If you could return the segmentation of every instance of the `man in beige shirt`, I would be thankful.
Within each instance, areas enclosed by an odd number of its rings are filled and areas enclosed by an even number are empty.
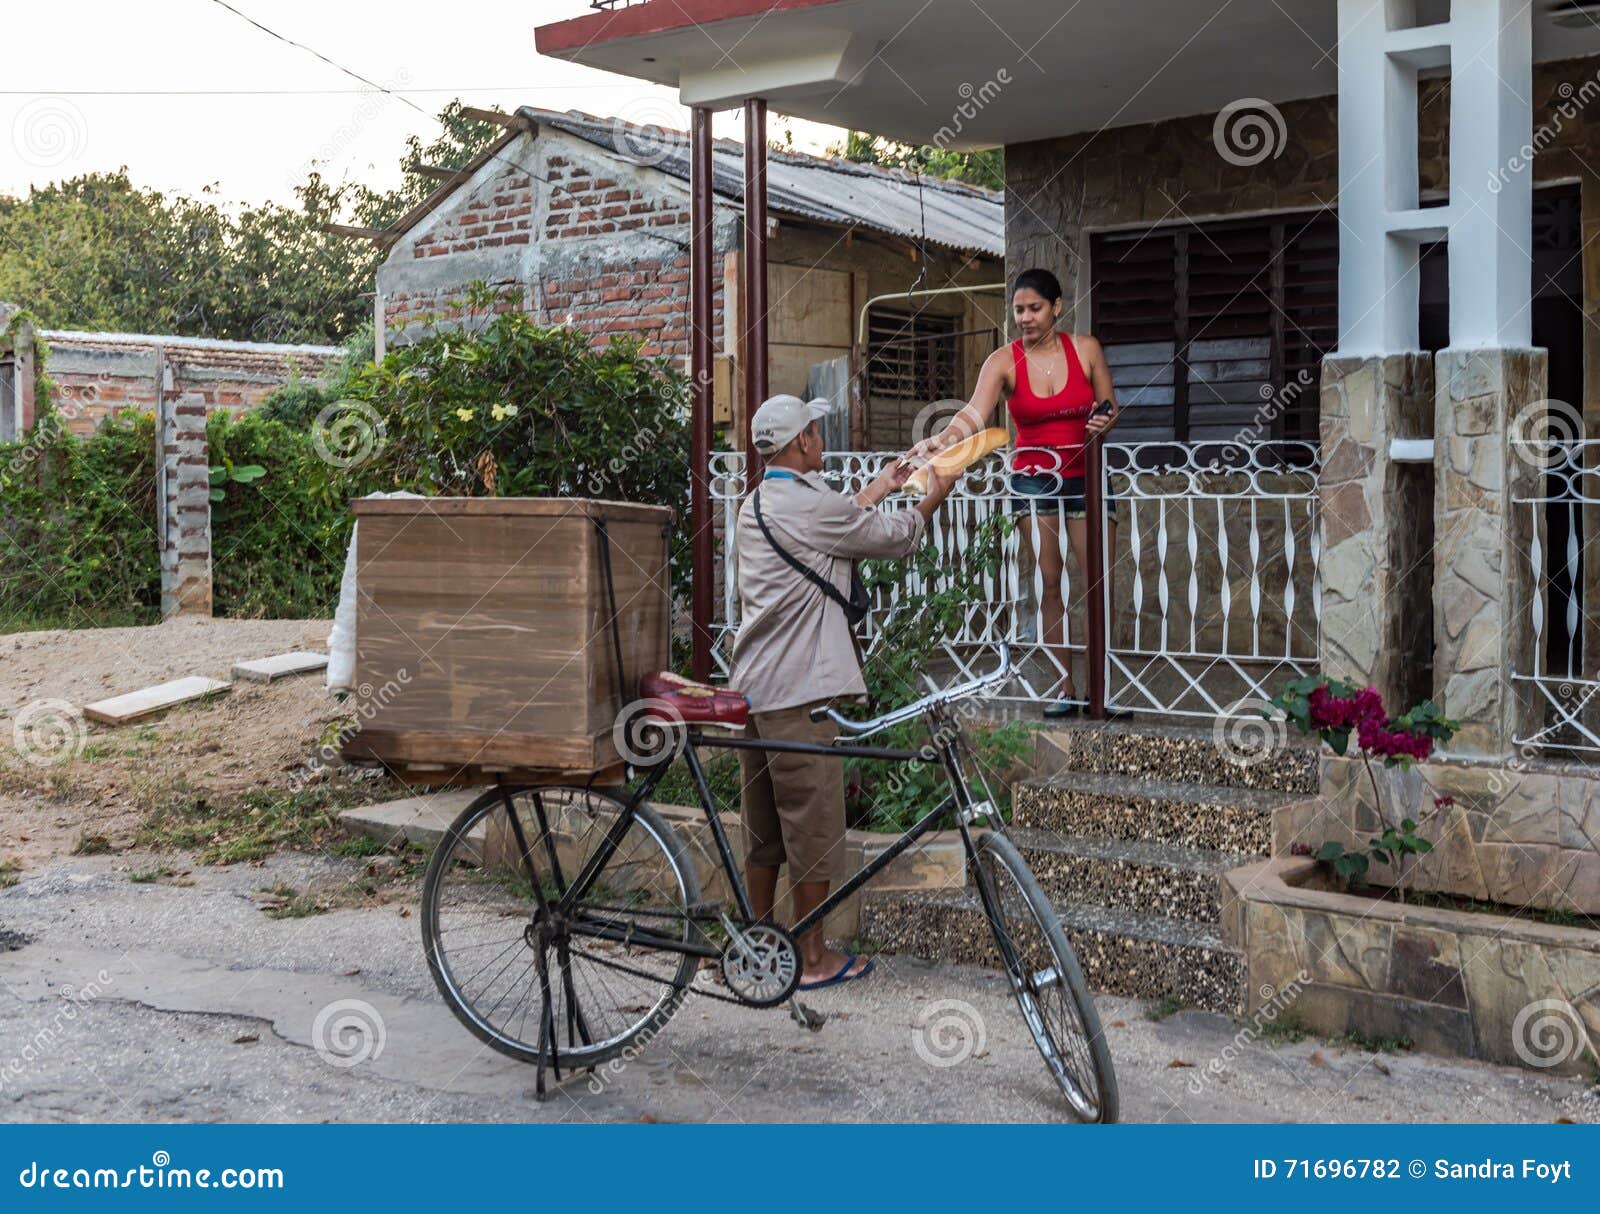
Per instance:
[[[822,479],[823,439],[817,422],[829,405],[782,394],[765,401],[752,419],[752,441],[764,458],[764,478],[741,508],[734,535],[742,623],[733,644],[731,684],[750,698],[749,737],[829,745],[837,733],[831,722],[810,720],[813,707],[866,694],[856,650],[843,607],[781,556],[764,534],[755,514],[757,504],[773,542],[848,598],[853,559],[901,557],[911,553],[954,482],[930,471],[929,493],[908,510],[878,510],[878,503],[903,486],[913,467],[899,460],[852,499],[829,488]],[[747,888],[757,917],[772,916],[780,865],[788,863],[796,923],[823,902],[833,881],[843,878],[845,818],[842,760],[829,756],[773,751],[740,751]],[[798,939],[803,961],[802,990],[863,977],[872,965],[827,947],[820,924]]]

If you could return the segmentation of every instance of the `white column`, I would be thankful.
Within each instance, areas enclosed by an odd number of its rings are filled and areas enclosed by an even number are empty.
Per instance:
[[[1526,0],[1454,0],[1451,19],[1450,210],[1449,250],[1451,347],[1530,347],[1532,167],[1524,153],[1532,138],[1532,4]]]
[[[1523,153],[1531,139],[1532,91],[1531,4],[1526,0],[1454,0],[1449,21],[1418,27],[1414,0],[1339,0],[1338,99],[1341,233],[1339,354],[1368,355],[1417,349],[1417,255],[1421,242],[1449,239],[1451,347],[1527,347],[1530,341],[1531,169]],[[1422,208],[1418,194],[1416,93],[1418,70],[1440,67],[1451,71],[1449,199],[1445,206]]]

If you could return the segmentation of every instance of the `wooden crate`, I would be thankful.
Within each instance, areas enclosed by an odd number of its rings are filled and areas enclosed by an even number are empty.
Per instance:
[[[594,775],[616,782],[622,767],[611,733],[620,710],[637,696],[640,676],[670,665],[668,539],[674,512],[663,507],[582,499],[396,498],[356,500],[358,605],[356,681],[362,696],[358,730],[342,747],[349,760],[376,760],[425,783],[550,782]],[[609,544],[624,684],[620,689],[598,521],[604,523]]]

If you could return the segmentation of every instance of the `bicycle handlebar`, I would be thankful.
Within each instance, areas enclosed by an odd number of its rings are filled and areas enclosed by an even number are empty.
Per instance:
[[[932,705],[961,699],[1009,679],[1013,671],[1008,643],[1001,643],[999,647],[999,664],[994,671],[963,684],[927,695],[903,707],[866,721],[856,721],[842,715],[834,708],[825,706],[812,709],[809,716],[816,723],[829,718],[846,733],[856,737],[863,737],[900,723],[919,717]]]

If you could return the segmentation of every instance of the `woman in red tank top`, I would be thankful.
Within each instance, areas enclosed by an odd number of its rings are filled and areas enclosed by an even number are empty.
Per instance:
[[[1029,269],[1017,276],[1012,293],[1013,317],[1021,338],[993,352],[985,362],[971,400],[940,433],[916,444],[907,457],[919,461],[987,427],[1004,397],[1017,433],[1010,480],[1011,505],[1044,584],[1039,604],[1040,638],[1064,673],[1044,714],[1048,717],[1073,716],[1085,707],[1075,691],[1066,628],[1066,605],[1063,590],[1064,559],[1059,540],[1058,517],[1063,514],[1081,588],[1086,582],[1087,532],[1084,504],[1084,450],[1087,440],[1112,428],[1119,412],[1107,362],[1099,342],[1091,336],[1059,332],[1055,327],[1064,306],[1059,280],[1047,270]],[[1107,554],[1114,553],[1116,526],[1113,504],[1108,500]],[[1097,402],[1111,402],[1111,412],[1096,409]]]

